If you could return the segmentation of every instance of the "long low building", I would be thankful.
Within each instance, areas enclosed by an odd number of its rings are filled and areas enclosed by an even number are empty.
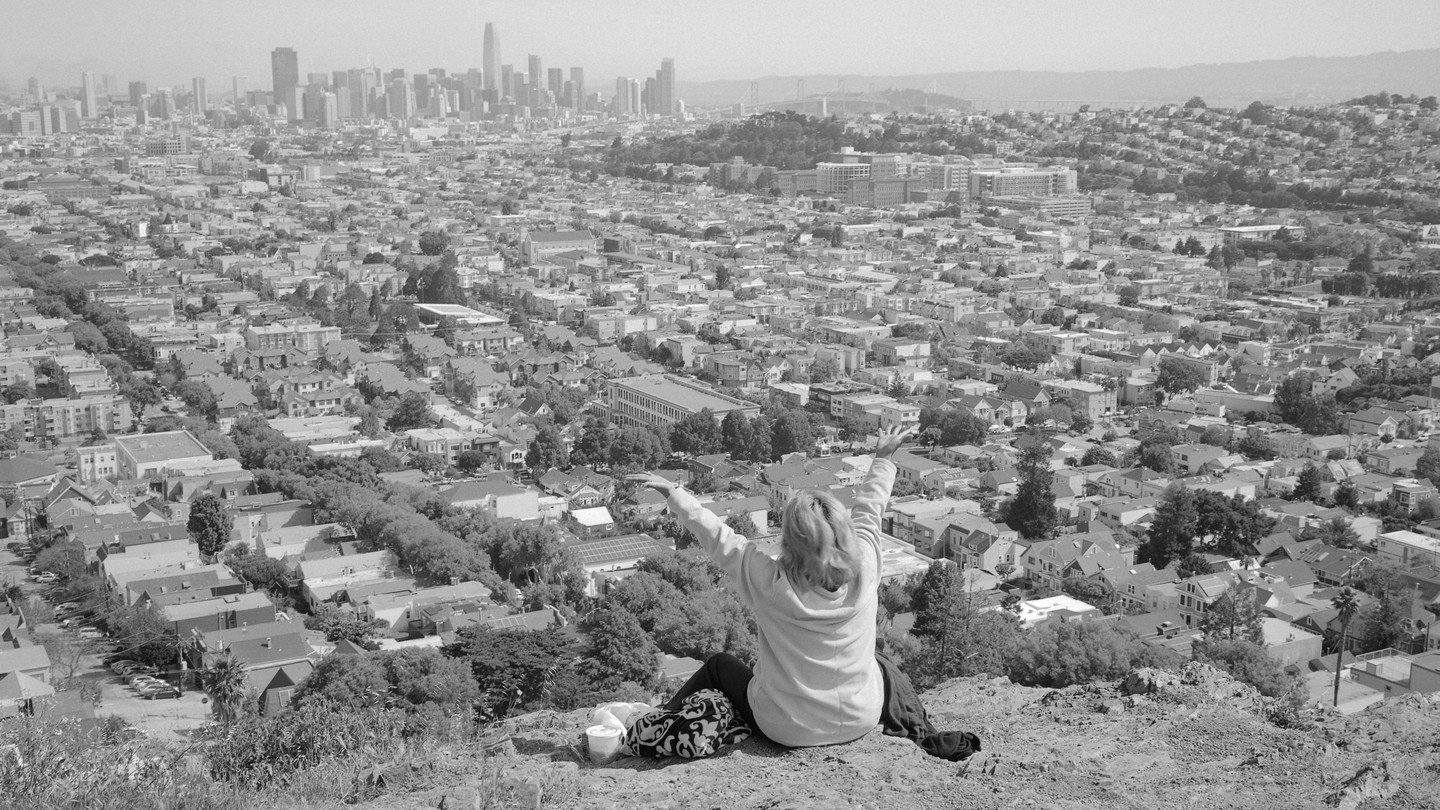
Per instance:
[[[673,375],[651,375],[609,380],[608,403],[611,420],[618,425],[669,427],[682,418],[708,409],[718,421],[733,411],[737,411],[747,418],[753,418],[759,415],[759,405],[723,394],[701,383]]]

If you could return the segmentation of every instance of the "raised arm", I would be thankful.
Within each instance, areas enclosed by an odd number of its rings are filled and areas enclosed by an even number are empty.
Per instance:
[[[666,497],[669,510],[686,529],[695,537],[706,554],[729,575],[737,593],[748,604],[753,604],[756,590],[762,588],[774,578],[777,570],[773,560],[756,549],[748,539],[737,533],[681,486],[660,476],[646,473],[627,476],[627,480],[652,488]]]
[[[881,519],[893,487],[897,469],[890,459],[911,431],[907,429],[891,428],[882,432],[877,443],[875,458],[866,479],[856,494],[856,503],[852,511],[852,520],[857,537],[872,544],[878,549]]]

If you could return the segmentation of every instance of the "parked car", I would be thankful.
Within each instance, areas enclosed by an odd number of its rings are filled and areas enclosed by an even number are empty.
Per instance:
[[[162,687],[147,691],[141,696],[147,699],[155,700],[158,699],[178,699],[181,695],[180,690],[171,685],[167,684]]]
[[[123,675],[128,670],[132,668],[142,666],[139,662],[129,659],[122,658],[112,662],[110,665],[111,671],[118,675]]]
[[[79,636],[83,639],[93,641],[97,641],[107,639],[106,635],[97,629],[90,627],[82,627],[79,631]]]

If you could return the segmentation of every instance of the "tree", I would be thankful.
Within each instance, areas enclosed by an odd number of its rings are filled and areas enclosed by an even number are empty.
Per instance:
[[[1176,575],[1182,580],[1196,576],[1210,573],[1212,569],[1205,557],[1195,552],[1191,552],[1175,563]]]
[[[668,441],[649,427],[628,426],[617,429],[611,438],[607,452],[608,461],[612,468],[642,469],[653,469],[659,467],[664,461],[669,452]]]
[[[235,575],[257,589],[266,591],[273,597],[286,597],[289,591],[290,571],[283,561],[261,554],[251,553],[249,546],[237,543],[226,552],[225,562]]]
[[[191,414],[209,419],[213,419],[216,415],[217,403],[216,397],[207,384],[201,381],[188,379],[178,382],[174,387],[174,391],[186,404]]]
[[[720,438],[724,449],[734,460],[744,460],[749,459],[755,438],[755,431],[751,420],[738,410],[731,410],[723,419],[720,426]]]
[[[1194,391],[1206,382],[1205,374],[1196,366],[1172,356],[1165,356],[1159,362],[1157,367],[1156,386],[1171,396]]]
[[[782,456],[791,453],[807,453],[814,447],[814,439],[812,423],[806,413],[794,411],[785,411],[773,423],[771,443],[774,455]]]
[[[1352,482],[1347,480],[1339,484],[1333,494],[1333,499],[1337,507],[1353,508],[1357,506],[1359,502],[1359,491],[1357,486]]]
[[[1143,647],[1132,633],[1109,622],[1091,621],[1050,622],[1019,634],[1007,656],[1006,671],[1012,682],[1022,685],[1055,688],[1121,678],[1134,667],[1143,665]]]
[[[655,682],[659,669],[659,650],[633,613],[620,606],[605,606],[589,615],[582,625],[589,640],[580,669],[581,673],[596,689],[613,690],[628,681],[648,688]]]
[[[535,631],[512,628],[494,630],[484,625],[471,625],[456,632],[456,642],[441,649],[443,654],[468,663],[490,713],[501,719],[516,710],[540,703],[570,659],[565,653],[570,639],[556,630]]]
[[[209,558],[217,554],[229,543],[232,529],[232,522],[227,510],[220,498],[208,492],[200,495],[191,502],[187,528],[203,556]]]
[[[1140,296],[1140,288],[1136,285],[1132,284],[1121,288],[1118,293],[1119,297],[1119,305],[1127,307],[1133,307],[1138,304]]]
[[[1259,609],[1257,594],[1253,589],[1239,594],[1232,588],[1211,603],[1200,620],[1199,628],[1207,639],[1229,641],[1243,640],[1258,645],[1263,645],[1264,640],[1262,616]]]
[[[1364,612],[1360,638],[1364,653],[1397,646],[1407,634],[1406,603],[1412,598],[1409,591],[1401,587],[1394,576],[1376,576],[1370,586],[1371,595],[1375,597],[1377,603]]]
[[[386,429],[396,433],[418,428],[427,428],[434,425],[435,419],[431,410],[428,396],[422,392],[410,391],[401,396],[394,410],[386,422]]]
[[[555,424],[547,421],[540,425],[525,456],[527,466],[538,475],[552,468],[562,468],[567,465],[569,454],[562,434]]]
[[[229,725],[244,716],[249,689],[248,674],[242,661],[227,653],[220,656],[203,675],[204,688],[211,702],[212,713],[222,724]]]
[[[1114,467],[1116,464],[1116,459],[1113,453],[1100,447],[1092,447],[1086,451],[1080,462],[1081,466],[1087,466],[1099,464]]]
[[[731,515],[726,518],[725,523],[736,533],[748,538],[752,538],[759,534],[758,528],[753,521],[749,514],[741,512]]]
[[[1350,588],[1346,587],[1330,601],[1333,607],[1337,610],[1341,626],[1337,650],[1337,660],[1335,671],[1333,698],[1333,706],[1338,706],[1341,675],[1344,669],[1342,665],[1344,653],[1347,646],[1346,642],[1349,626],[1359,608],[1359,601],[1354,591]]]
[[[1440,464],[1440,450],[1432,445],[1427,444],[1426,449],[1416,462],[1415,469],[1416,476],[1428,480],[1440,487]]]
[[[366,254],[362,261],[362,264],[370,265],[379,264],[386,264],[387,262],[385,255],[381,253],[372,251]]]
[[[1219,640],[1201,639],[1193,645],[1195,660],[1213,664],[1225,670],[1237,680],[1254,686],[1263,696],[1275,698],[1283,696],[1294,688],[1293,680],[1278,663],[1268,655],[1263,647],[1245,640]]]
[[[464,302],[464,292],[460,286],[458,274],[452,266],[444,266],[445,262],[442,258],[442,265],[427,277],[420,292],[419,297],[422,302],[432,304],[460,304]],[[453,257],[453,253],[446,253],[446,257]]]
[[[1297,482],[1290,494],[1290,501],[1316,501],[1319,497],[1319,489],[1321,482],[1319,470],[1314,463],[1307,463],[1297,478]]]
[[[912,596],[912,604],[915,614],[914,635],[921,640],[920,653],[909,669],[920,685],[930,685],[950,678],[983,672],[1002,673],[1009,642],[1016,632],[1018,623],[1011,612],[990,610],[984,596],[967,590],[962,572],[956,566],[936,560],[924,573]]]
[[[438,256],[444,253],[450,242],[449,235],[441,231],[428,231],[421,234],[418,240],[418,246],[421,254],[428,256]]]
[[[1207,106],[1205,101],[1199,95],[1193,96],[1184,104],[1184,109],[1205,109]]]
[[[1374,273],[1374,262],[1368,247],[1361,252],[1352,257],[1347,266],[1347,273],[1363,274],[1368,275]]]
[[[376,641],[377,629],[374,625],[359,618],[352,612],[327,603],[314,606],[312,613],[303,620],[306,629],[321,631],[325,633],[326,640],[331,642],[348,641],[368,650],[377,650],[379,645]]]
[[[817,358],[810,367],[810,378],[813,383],[827,383],[838,379],[842,373],[842,369],[836,361],[830,358]]]
[[[1196,528],[1196,537],[1203,538],[1216,552],[1234,557],[1248,557],[1259,556],[1255,546],[1259,540],[1270,533],[1276,521],[1261,512],[1258,503],[1236,495],[1228,498],[1213,491],[1203,490],[1196,493],[1196,506],[1198,517]]]
[[[580,434],[573,443],[569,460],[572,465],[595,465],[608,463],[609,450],[611,442],[610,427],[608,422],[595,416],[589,416],[583,426]]]
[[[1163,495],[1152,520],[1145,549],[1145,559],[1158,569],[1164,568],[1173,560],[1184,558],[1189,554],[1198,523],[1198,517],[1194,494],[1181,483],[1172,483]]]
[[[724,448],[721,429],[711,410],[705,408],[695,413],[686,415],[677,420],[670,428],[669,439],[672,450],[699,456],[721,452]]]
[[[1054,474],[1050,467],[1051,447],[1036,434],[1031,434],[1032,441],[1021,453],[1016,467],[1020,480],[1019,486],[1010,504],[1007,523],[1027,539],[1044,539],[1051,536],[1058,522],[1058,514],[1052,489]]]

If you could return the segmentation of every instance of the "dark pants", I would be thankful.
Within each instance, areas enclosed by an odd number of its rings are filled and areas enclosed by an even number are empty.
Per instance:
[[[702,690],[711,689],[720,691],[731,702],[740,718],[757,736],[761,734],[748,700],[748,686],[753,678],[752,670],[736,657],[727,653],[718,653],[707,659],[703,666],[694,673],[680,689],[663,707],[668,711],[679,710],[684,699]]]

